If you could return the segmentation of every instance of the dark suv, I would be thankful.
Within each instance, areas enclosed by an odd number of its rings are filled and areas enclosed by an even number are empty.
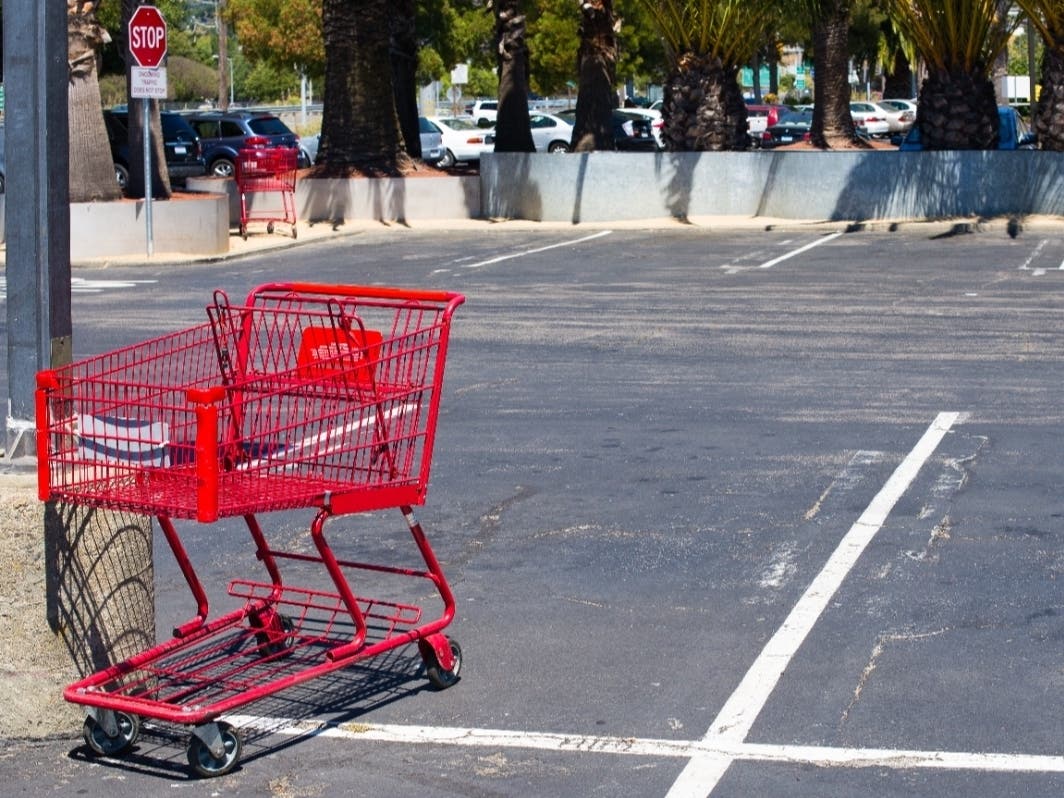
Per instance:
[[[270,147],[281,146],[299,148],[299,137],[285,125],[283,121],[272,114],[264,112],[234,111],[229,112],[209,111],[190,114],[186,118],[199,136],[208,173],[220,177],[234,177],[238,151],[249,145]]]
[[[183,117],[176,113],[163,111],[160,115],[168,172],[172,185],[181,185],[186,178],[205,174],[205,163],[200,153],[200,144],[194,130]],[[129,146],[128,111],[115,109],[103,111],[117,181],[124,192],[128,181],[131,154]],[[138,153],[131,156],[135,158],[143,157]]]

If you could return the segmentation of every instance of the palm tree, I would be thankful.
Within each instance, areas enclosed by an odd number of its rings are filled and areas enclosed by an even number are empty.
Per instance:
[[[97,3],[85,3],[68,0],[68,59],[70,66],[68,97],[70,135],[69,139],[70,159],[69,186],[70,200],[76,202],[120,199],[121,193],[116,178],[102,112],[97,70],[98,49],[103,45],[106,32],[97,22],[95,12]]]
[[[1041,67],[1041,93],[1038,99],[1037,113],[1032,125],[1040,147],[1047,150],[1064,151],[1064,4],[1059,0],[1017,0],[1033,26],[1037,27],[1045,42],[1045,47]]]
[[[821,149],[860,146],[850,110],[849,57],[849,29],[852,3],[848,0],[800,0],[811,22],[812,32],[816,99],[810,133],[813,145]]]
[[[418,46],[416,33],[414,0],[394,0],[390,45],[393,87],[397,113],[407,153],[413,158],[421,158],[421,150],[417,100],[417,86]]]
[[[343,175],[356,171],[369,175],[400,175],[412,168],[412,160],[405,150],[394,99],[388,34],[394,13],[391,0],[367,0],[357,3],[346,0],[323,0],[322,30],[326,56],[322,127],[318,158],[323,173]]]
[[[522,12],[520,0],[493,0],[492,6],[495,17],[495,40],[498,63],[499,89],[499,104],[497,114],[495,152],[534,152],[535,146],[532,139],[528,106],[528,88],[529,60],[526,39],[526,18]]]
[[[747,115],[738,80],[739,69],[752,59],[772,19],[773,3],[768,0],[643,0],[664,38],[670,70],[666,80],[662,113],[664,122],[663,136],[667,149],[673,151],[742,150],[749,146]]]
[[[909,41],[924,62],[928,74],[922,85],[918,101],[917,123],[924,147],[928,149],[994,149],[998,142],[997,100],[991,74],[996,59],[1004,50],[1017,21],[1011,17],[1012,0],[886,0],[888,10],[901,35]]]
[[[586,0],[581,3],[580,42],[578,56],[579,81],[573,142],[573,151],[604,150],[615,149],[611,117],[615,101],[614,86],[616,78],[617,49],[616,26],[612,0]]]

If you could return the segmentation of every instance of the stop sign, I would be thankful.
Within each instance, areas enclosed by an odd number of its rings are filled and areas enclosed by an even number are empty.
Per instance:
[[[161,12],[155,6],[139,6],[131,16],[128,27],[129,50],[134,60],[140,67],[155,68],[159,66],[167,51],[166,24]]]

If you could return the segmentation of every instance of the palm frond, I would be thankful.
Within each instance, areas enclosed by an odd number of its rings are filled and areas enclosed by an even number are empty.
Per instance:
[[[946,71],[959,70],[968,72],[987,68],[1004,50],[1020,19],[1014,13],[1014,0],[886,0],[886,7],[897,30],[923,58],[930,67]]]

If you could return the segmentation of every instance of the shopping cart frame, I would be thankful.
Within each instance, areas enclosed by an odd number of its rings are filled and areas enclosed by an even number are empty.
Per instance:
[[[401,646],[416,643],[431,684],[443,690],[458,681],[462,649],[442,632],[455,617],[455,597],[412,506],[425,503],[452,313],[465,299],[455,293],[275,282],[252,290],[244,305],[234,308],[218,293],[206,324],[38,375],[39,492],[41,499],[153,514],[190,590],[197,611],[164,642],[69,685],[63,697],[85,709],[84,738],[96,754],[119,755],[136,743],[141,717],[191,727],[187,753],[192,770],[203,777],[228,773],[241,757],[241,735],[221,717],[244,705]],[[239,515],[243,518],[266,578],[230,580],[229,594],[245,601],[241,608],[211,620],[207,594],[174,523],[174,517],[206,523]],[[422,565],[410,566],[338,557],[326,535],[326,526],[345,516],[391,508],[401,510]],[[358,595],[351,578],[378,575],[431,584],[440,607],[427,618],[421,605]],[[301,507],[315,510],[309,530],[315,553],[271,545],[259,521],[260,513]],[[282,561],[322,566],[328,578],[324,589],[289,585],[282,577]],[[225,492],[226,478],[243,470],[256,475],[266,496],[250,508],[239,491]],[[178,351],[197,363],[178,376],[193,383],[160,396],[152,373],[169,374]],[[168,442],[169,455],[156,454],[164,416],[170,433],[194,425],[194,455]],[[362,326],[362,316],[388,317],[394,313],[394,327],[379,337]],[[276,489],[277,471],[285,481],[307,483],[310,493],[289,496]],[[103,405],[137,418],[137,424],[101,423]],[[192,501],[171,505],[174,474],[183,479],[179,491],[195,490]],[[269,435],[258,434],[257,402],[269,402]],[[309,339],[314,359],[293,358],[292,347]],[[145,385],[127,385],[124,375],[148,371]],[[171,407],[174,391],[184,394],[191,409]],[[341,435],[317,431],[342,419]],[[214,365],[214,382],[201,379]],[[99,446],[117,454],[99,456]]]
[[[243,239],[247,240],[249,231],[248,224],[253,221],[267,222],[267,234],[273,234],[276,222],[290,225],[292,239],[297,238],[295,195],[298,159],[298,149],[294,147],[251,147],[238,150],[235,168],[235,176],[240,202],[240,232]],[[261,195],[256,204],[250,195]],[[274,201],[269,203],[267,196]]]

